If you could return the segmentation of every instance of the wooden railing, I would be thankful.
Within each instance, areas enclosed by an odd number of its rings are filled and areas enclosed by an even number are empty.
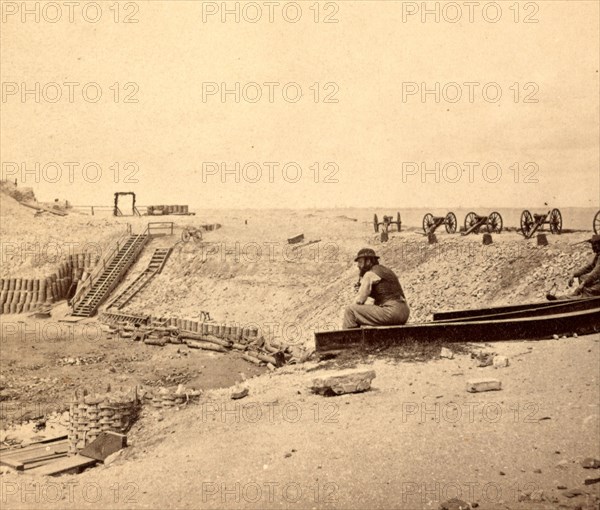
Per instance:
[[[77,290],[70,303],[74,309],[84,293],[91,288],[94,282],[104,271],[109,263],[117,254],[128,238],[135,234],[132,233],[132,227],[130,223],[127,226],[127,233],[120,237],[112,251],[100,261],[98,263],[87,279],[80,283]],[[155,236],[158,235],[173,235],[174,229],[174,222],[149,222],[141,235]],[[145,243],[144,242],[133,256],[134,260],[138,256]],[[118,280],[124,275],[119,275],[117,279]]]
[[[118,252],[125,243],[130,234],[126,233],[121,236],[116,242],[115,246],[111,252],[106,256],[105,256],[98,262],[93,270],[84,281],[79,283],[76,293],[70,301],[70,304],[74,307],[83,293],[92,286],[94,282],[105,269],[107,264]]]
[[[148,234],[153,236],[160,235],[173,235],[174,229],[174,222],[149,222],[146,230]]]

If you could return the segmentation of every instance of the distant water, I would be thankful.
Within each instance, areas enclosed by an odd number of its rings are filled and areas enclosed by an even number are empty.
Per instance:
[[[403,228],[421,228],[424,215],[429,212],[435,216],[445,216],[450,210],[456,215],[459,229],[464,223],[465,217],[471,211],[481,215],[488,215],[494,211],[499,212],[502,217],[504,228],[520,228],[520,219],[523,209],[517,208],[505,208],[473,209],[459,208],[453,209],[425,208],[410,208],[404,209],[400,207],[395,209],[387,208],[355,208],[307,209],[293,210],[298,213],[313,214],[317,217],[321,216],[326,217],[345,216],[356,219],[360,222],[372,222],[376,213],[380,222],[384,215],[392,215],[395,222],[398,211],[400,214]],[[599,208],[575,207],[560,208],[563,222],[563,229],[584,230],[592,231],[592,222]],[[527,209],[533,214],[546,214],[552,207]],[[284,214],[285,209],[273,209],[278,214]],[[218,210],[210,209],[210,211],[218,214]],[[191,210],[201,211],[201,208]]]
[[[453,209],[419,208],[404,209],[400,208],[394,210],[340,209],[336,209],[336,214],[342,214],[359,219],[359,221],[373,221],[373,216],[376,212],[380,221],[384,214],[393,216],[395,221],[396,213],[400,211],[403,227],[421,227],[424,215],[429,212],[435,216],[445,216],[450,210],[457,216],[458,227],[463,226],[466,215],[472,211],[479,215],[488,215],[495,210],[502,216],[504,227],[520,228],[520,219],[523,209],[512,208],[468,209],[459,208]],[[569,207],[560,209],[563,222],[563,229],[592,230],[593,219],[598,209]],[[546,214],[551,208],[529,209],[532,214]]]

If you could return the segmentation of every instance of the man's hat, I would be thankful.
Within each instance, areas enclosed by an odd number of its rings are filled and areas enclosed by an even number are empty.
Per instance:
[[[358,259],[363,258],[374,258],[378,260],[379,258],[376,254],[374,250],[370,248],[362,248],[358,253],[355,259],[355,263]]]

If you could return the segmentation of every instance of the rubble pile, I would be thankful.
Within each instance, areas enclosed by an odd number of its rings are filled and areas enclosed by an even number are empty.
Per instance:
[[[127,320],[115,320],[119,315],[112,313],[101,316],[105,323],[105,330],[108,337],[138,341],[147,345],[162,346],[169,344],[184,344],[190,348],[225,353],[235,351],[240,352],[245,360],[258,365],[265,365],[272,370],[285,364],[291,364],[303,362],[310,356],[311,351],[302,347],[286,345],[280,342],[269,342],[259,333],[256,327],[242,327],[234,325],[201,322],[188,319],[170,318],[149,318],[147,324],[135,324]],[[129,318],[124,314],[122,318]]]

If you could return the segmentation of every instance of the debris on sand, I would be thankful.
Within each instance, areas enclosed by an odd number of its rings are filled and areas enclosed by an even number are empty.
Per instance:
[[[453,359],[454,358],[454,354],[450,349],[443,347],[441,349],[440,357],[449,359]]]
[[[249,394],[249,389],[246,387],[238,391],[234,391],[231,395],[231,399],[235,400],[244,398],[245,397]]]
[[[600,460],[590,457],[584,458],[581,462],[582,467],[586,469],[599,469],[600,467]]]
[[[457,498],[452,498],[440,504],[439,510],[469,510],[473,507],[470,504],[464,501]]]
[[[509,358],[505,356],[495,356],[493,359],[493,365],[495,368],[499,368],[508,367],[509,365]]]
[[[470,354],[472,359],[476,360],[478,367],[485,367],[493,365],[493,361],[495,353],[474,352]]]
[[[315,393],[326,396],[339,395],[349,393],[354,393],[368,391],[371,387],[371,381],[376,377],[375,370],[370,370],[366,371],[350,371],[342,373],[338,373],[338,375],[321,378],[317,378],[312,381],[311,390]]]
[[[492,391],[496,391],[501,390],[502,382],[496,379],[478,379],[467,381],[466,388],[467,391],[472,393],[479,392]]]

